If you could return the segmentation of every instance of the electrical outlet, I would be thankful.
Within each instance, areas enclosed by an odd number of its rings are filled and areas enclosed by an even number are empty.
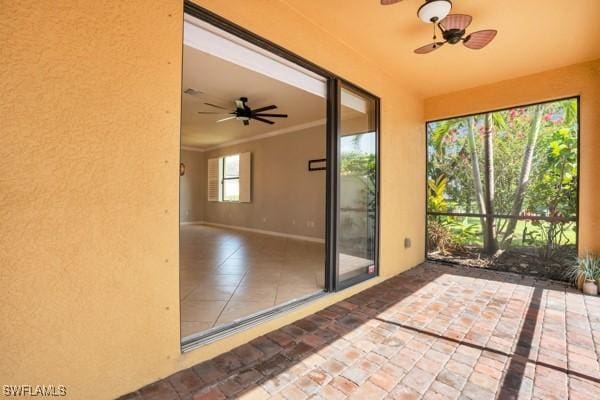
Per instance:
[[[405,238],[404,241],[404,247],[406,248],[410,248],[412,244],[410,238]]]
[[[262,220],[263,223],[267,221],[267,218],[265,217],[263,217]]]
[[[296,225],[296,220],[294,219],[292,219],[292,225]]]

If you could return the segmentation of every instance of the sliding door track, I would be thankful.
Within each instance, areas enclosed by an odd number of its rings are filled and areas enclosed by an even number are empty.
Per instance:
[[[323,290],[279,305],[264,311],[256,313],[244,318],[236,320],[228,324],[209,329],[209,330],[188,336],[182,339],[181,350],[184,353],[214,342],[279,316],[329,294]]]

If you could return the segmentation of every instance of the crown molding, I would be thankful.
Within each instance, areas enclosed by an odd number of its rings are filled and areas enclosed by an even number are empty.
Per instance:
[[[191,151],[200,152],[204,152],[207,150],[196,147],[190,146],[185,146],[183,145],[179,148],[181,148],[181,150]]]
[[[268,138],[276,136],[295,132],[306,129],[323,125],[326,123],[326,118],[317,120],[284,128],[276,130],[262,134],[252,136],[247,138],[233,140],[202,150],[206,152],[210,151],[239,144],[254,141]]]
[[[201,148],[192,146],[184,145],[181,146],[181,150],[195,151],[200,152],[206,152],[239,144],[263,139],[275,136],[296,132],[305,129],[325,125],[326,119],[317,120],[280,129],[242,139],[237,139],[207,148]]]

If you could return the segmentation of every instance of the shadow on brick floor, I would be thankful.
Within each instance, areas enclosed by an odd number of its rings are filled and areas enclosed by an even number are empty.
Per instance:
[[[546,297],[570,298],[574,308],[581,314],[581,297],[564,284],[511,274],[426,263],[309,316],[254,340],[233,350],[122,397],[122,399],[215,399],[238,398],[326,399],[431,398],[530,398],[535,393],[545,393],[542,386],[535,392],[534,379],[538,368],[561,376],[568,383],[557,388],[554,379],[546,383],[548,390],[565,390],[569,393],[600,394],[600,375],[597,352],[584,360],[593,369],[571,370],[540,356],[547,353],[559,358],[565,356],[568,336],[565,305],[562,315]],[[549,322],[548,340],[540,327],[541,313],[558,319],[559,323]],[[600,340],[600,333],[593,337],[592,322],[588,320],[586,339]],[[564,345],[555,339],[554,332],[562,330],[558,336],[564,336]],[[578,388],[569,392],[569,384],[574,382]],[[600,308],[600,302],[593,302],[592,306]]]

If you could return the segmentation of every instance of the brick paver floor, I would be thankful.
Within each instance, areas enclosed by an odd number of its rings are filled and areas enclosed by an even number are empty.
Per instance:
[[[308,317],[252,341],[234,350],[148,386],[123,398],[148,399],[222,399],[229,398],[262,399],[439,399],[600,399],[600,297],[585,296],[564,284],[506,273],[426,263]]]

